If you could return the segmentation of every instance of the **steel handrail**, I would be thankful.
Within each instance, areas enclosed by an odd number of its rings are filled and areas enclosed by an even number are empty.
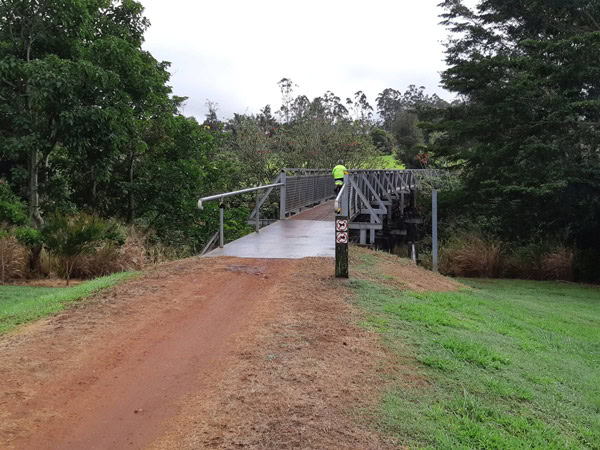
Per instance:
[[[343,194],[345,191],[347,185],[345,183],[340,190],[335,200],[334,206],[335,212],[339,214],[341,211],[340,204]]]
[[[256,230],[258,233],[260,226],[259,201],[259,196],[258,191],[276,187],[284,187],[286,183],[276,183],[267,185],[230,192],[201,198],[198,202],[198,208],[203,211],[203,203],[214,200],[218,200],[221,201],[219,219],[220,224],[219,235],[219,247],[223,249],[224,243],[224,208],[222,203],[225,198],[237,195],[253,192],[257,192],[257,199],[256,203],[257,207],[256,218]]]
[[[202,210],[203,208],[203,203],[208,201],[217,200],[221,200],[227,197],[231,197],[232,196],[266,189],[274,187],[284,186],[284,183],[273,184],[267,185],[236,191],[201,198],[198,202],[198,208]]]

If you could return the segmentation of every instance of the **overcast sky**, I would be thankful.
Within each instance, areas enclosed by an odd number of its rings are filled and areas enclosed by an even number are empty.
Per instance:
[[[158,59],[171,62],[172,84],[176,95],[189,97],[183,114],[204,120],[207,99],[219,104],[219,118],[229,118],[235,112],[255,113],[268,103],[274,111],[282,104],[277,82],[285,76],[297,84],[296,94],[305,94],[311,99],[330,90],[343,99],[360,90],[365,91],[374,109],[376,95],[388,87],[404,91],[410,83],[425,86],[428,93],[451,99],[452,95],[439,88],[440,72],[445,68],[442,42],[447,38],[447,31],[439,24],[441,9],[436,6],[439,0],[292,0],[141,0],[152,25],[146,34],[145,48]]]

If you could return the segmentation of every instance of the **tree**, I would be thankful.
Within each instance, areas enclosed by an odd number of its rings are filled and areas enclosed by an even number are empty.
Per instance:
[[[0,16],[5,24],[0,30],[0,98],[4,101],[0,107],[0,147],[19,166],[27,168],[29,213],[38,227],[43,224],[43,185],[39,184],[42,169],[48,177],[53,175],[52,158],[60,149],[71,163],[71,173],[81,174],[80,180],[92,195],[83,202],[98,208],[98,186],[110,176],[116,165],[125,165],[129,186],[133,181],[133,167],[145,147],[145,139],[151,127],[150,122],[163,111],[173,112],[175,108],[169,97],[167,64],[158,62],[148,53],[142,50],[143,34],[148,25],[141,5],[135,1],[87,0],[66,3],[59,0],[44,0],[33,2],[21,0],[1,0]],[[133,211],[131,190],[127,189],[128,198],[126,202],[130,216]]]
[[[600,145],[600,81],[597,62],[600,58],[600,5],[597,1],[481,0],[475,9],[468,8],[459,0],[446,0],[441,4],[445,9],[444,22],[456,36],[448,41],[446,57],[449,68],[442,75],[445,88],[460,95],[461,101],[447,110],[440,128],[446,135],[437,142],[439,151],[462,164],[467,196],[466,201],[475,215],[488,217],[488,223],[495,223],[497,232],[516,240],[562,232],[582,248],[600,249]]]
[[[203,125],[209,127],[210,130],[214,131],[218,131],[222,129],[222,122],[218,118],[217,111],[218,113],[218,103],[211,101],[207,99],[205,105],[208,110],[205,121],[204,120]]]
[[[397,113],[402,109],[401,96],[400,91],[391,88],[387,88],[379,94],[376,100],[377,102],[377,111],[383,122],[382,126],[385,131],[391,132],[391,127]]]
[[[193,253],[199,251],[214,230],[208,229],[200,223],[203,216],[196,206],[199,198],[205,195],[234,190],[238,187],[237,168],[224,152],[219,153],[212,133],[193,118],[174,116],[167,121],[163,138],[150,146],[146,156],[139,164],[135,190],[135,195],[139,199],[137,223],[142,223],[156,231],[162,242],[181,249],[187,248]]]
[[[418,153],[422,150],[424,142],[423,132],[418,126],[418,116],[412,112],[399,111],[396,115],[392,127],[392,133],[398,145],[398,159],[404,163],[407,168],[420,168],[417,157]]]

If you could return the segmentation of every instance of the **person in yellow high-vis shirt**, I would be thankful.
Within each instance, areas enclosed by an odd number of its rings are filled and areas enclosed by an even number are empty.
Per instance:
[[[338,160],[337,165],[333,168],[332,173],[335,183],[335,188],[336,196],[340,191],[344,184],[344,175],[347,170],[343,164],[343,160]]]

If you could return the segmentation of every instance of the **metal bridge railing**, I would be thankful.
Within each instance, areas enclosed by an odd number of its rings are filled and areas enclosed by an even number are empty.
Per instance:
[[[407,194],[419,187],[419,172],[415,170],[352,170],[346,175],[343,190],[336,199],[335,210],[352,219],[361,214],[371,214],[376,223],[381,223],[378,216],[387,214],[387,208],[393,200],[400,199],[402,195]]]
[[[249,223],[256,223],[256,232],[260,227],[260,209],[275,189],[280,187],[279,200],[280,206],[279,219],[284,220],[291,215],[321,203],[335,198],[335,211],[349,218],[350,222],[363,213],[370,216],[370,223],[351,224],[351,228],[363,230],[370,229],[374,240],[374,230],[382,228],[383,219],[394,200],[400,200],[401,208],[404,207],[404,195],[419,188],[421,179],[425,176],[437,176],[439,171],[431,170],[350,170],[346,176],[343,189],[336,199],[334,182],[331,169],[309,169],[287,168],[281,170],[279,175],[272,184],[248,189],[205,197],[199,200],[198,206],[201,210],[205,201],[220,200],[220,220],[219,243],[222,248],[224,244],[223,227],[223,199],[235,195],[256,192],[256,205],[249,217]],[[265,191],[261,197],[260,191]]]
[[[256,192],[256,232],[258,232],[260,227],[260,217],[259,213],[260,207],[268,195],[265,195],[261,200],[259,192],[263,190],[267,190],[270,192],[277,187],[281,187],[281,191],[285,191],[285,183],[273,183],[273,184],[231,192],[205,197],[201,198],[198,202],[198,208],[202,210],[203,208],[203,203],[209,201],[218,200],[220,204],[220,214],[219,245],[222,249],[224,245],[224,207],[223,200],[228,197],[247,193]]]
[[[399,201],[402,215],[404,214],[405,200],[405,195],[410,195],[411,200],[416,201],[416,192],[421,186],[421,180],[426,177],[439,175],[439,171],[431,170],[351,170],[344,176],[344,186],[337,197],[334,206],[336,213],[348,219],[350,229],[360,230],[360,243],[366,243],[367,231],[370,231],[370,243],[375,242],[375,231],[383,229],[384,220],[394,201]],[[357,221],[358,216],[368,217],[367,221]]]
[[[285,169],[281,172],[285,175],[286,190],[285,207],[281,209],[285,211],[285,216],[301,211],[301,210],[331,199],[335,197],[335,185],[330,169],[317,169],[313,170],[299,169]]]
[[[308,169],[286,168],[282,170],[273,183],[283,185],[280,191],[280,214],[279,219],[283,221],[287,217],[300,211],[331,199],[335,198],[335,186],[330,169]],[[249,222],[255,220],[256,215],[273,190],[273,188],[266,190],[263,196],[249,216]]]

